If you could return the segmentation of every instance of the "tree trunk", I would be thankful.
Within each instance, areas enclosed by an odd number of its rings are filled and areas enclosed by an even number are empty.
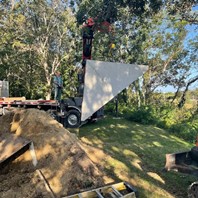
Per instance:
[[[52,87],[51,82],[51,77],[50,80],[47,81],[47,87],[46,96],[46,100],[50,100],[51,98]]]
[[[198,76],[196,76],[190,80],[187,84],[185,89],[183,93],[180,101],[178,105],[179,108],[183,107],[185,103],[186,99],[186,94],[188,90],[189,86],[198,80]]]

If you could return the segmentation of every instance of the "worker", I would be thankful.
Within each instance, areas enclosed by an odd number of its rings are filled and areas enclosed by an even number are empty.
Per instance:
[[[62,100],[61,99],[61,97],[63,86],[63,79],[62,81],[61,73],[58,71],[56,71],[55,74],[53,81],[54,87],[54,99],[58,101]]]

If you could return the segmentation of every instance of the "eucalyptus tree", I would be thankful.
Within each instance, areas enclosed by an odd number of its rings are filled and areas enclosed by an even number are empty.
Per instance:
[[[145,76],[144,81],[144,85],[147,99],[149,95],[158,88],[165,86],[170,85],[174,87],[178,90],[177,93],[185,86],[185,82],[190,74],[191,69],[196,61],[188,43],[186,41],[186,37],[188,32],[186,29],[187,21],[179,21],[171,20],[168,15],[164,15],[166,16],[162,16],[162,21],[161,25],[155,25],[155,27],[151,33],[149,38],[144,44],[146,56],[149,66],[149,71]]]
[[[1,10],[2,14],[0,18],[0,28],[1,34],[0,43],[1,47],[0,54],[1,78],[4,79],[9,80],[11,86],[10,89],[12,94],[12,90],[14,90],[19,94],[23,94],[23,90],[25,89],[25,83],[24,83],[21,75],[19,75],[23,73],[23,69],[24,64],[23,63],[27,60],[23,60],[22,57],[26,52],[24,50],[19,51],[18,48],[19,46],[22,47],[22,43],[19,41],[23,40],[24,35],[23,30],[24,16],[21,14],[19,9],[17,10],[14,9],[13,4],[10,3],[10,1],[3,1],[1,5]],[[18,85],[23,85],[21,86]]]
[[[73,63],[71,59],[72,59],[75,46],[73,39],[76,29],[75,22],[75,18],[72,13],[66,2],[60,1],[38,1],[34,1],[26,4],[24,8],[28,14],[27,21],[27,27],[29,31],[29,35],[32,35],[31,39],[31,43],[30,47],[37,55],[39,59],[39,67],[43,73],[40,77],[44,77],[46,98],[50,99],[51,89],[51,81],[55,70],[59,69],[64,71]]]
[[[197,31],[198,27],[198,12],[197,8],[198,4],[197,0],[190,0],[172,1],[166,0],[167,11],[168,11],[171,18],[178,21],[186,21],[189,25],[189,26],[192,30]],[[197,46],[198,40],[198,36],[195,36],[189,43],[188,50],[187,50],[191,57],[191,72],[195,73],[195,75],[189,75],[192,76],[188,79],[187,79],[184,86],[185,88],[179,103],[178,106],[181,107],[185,104],[185,97],[190,85],[197,82],[198,80],[198,75],[197,62],[198,58],[197,54],[198,50],[198,44]],[[175,95],[176,96],[179,90],[178,88],[177,91]]]
[[[195,73],[196,69],[191,69],[197,64],[197,60],[196,45],[197,41],[195,38],[192,42],[187,41],[187,36],[189,33],[186,27],[188,25],[188,21],[175,20],[167,14],[166,10],[161,12],[154,15],[145,23],[135,27],[141,31],[133,31],[139,33],[139,37],[134,37],[134,40],[129,40],[126,42],[131,43],[130,47],[135,46],[135,50],[131,50],[136,62],[140,63],[144,63],[148,65],[149,69],[148,71],[139,82],[137,81],[134,83],[136,92],[137,100],[139,104],[147,102],[148,103],[152,101],[152,95],[157,88],[161,88],[164,86],[170,85],[176,88],[175,99],[179,92],[187,85],[194,83],[198,79],[195,77],[189,80],[189,78],[194,70]],[[133,56],[126,56],[131,53],[127,49],[125,57],[132,58]],[[129,88],[128,93],[132,90]],[[189,90],[187,86],[185,90]],[[135,43],[140,44],[136,46]]]
[[[36,0],[32,1],[20,0],[21,1],[12,2],[12,6],[10,3],[10,9],[4,9],[7,15],[3,20],[3,27],[6,32],[10,32],[13,38],[3,36],[8,44],[9,42],[11,47],[9,51],[11,54],[6,56],[2,56],[3,61],[7,56],[8,58],[4,64],[9,63],[10,67],[8,68],[13,71],[12,76],[16,74],[24,81],[29,84],[28,78],[32,79],[33,83],[34,89],[33,90],[39,94],[30,94],[35,97],[38,96],[42,97],[44,96],[49,100],[51,93],[51,81],[55,70],[62,70],[64,75],[68,76],[67,71],[74,64],[74,60],[75,52],[74,54],[75,44],[73,38],[76,31],[75,18],[71,10],[68,5],[67,1],[60,1]],[[17,64],[19,70],[21,70],[21,74],[17,69],[13,67],[11,60]],[[16,57],[11,58],[15,53]],[[28,91],[27,86],[25,91]]]

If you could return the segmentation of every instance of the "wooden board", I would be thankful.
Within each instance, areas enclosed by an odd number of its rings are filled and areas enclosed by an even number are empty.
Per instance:
[[[4,102],[8,102],[19,101],[24,101],[27,99],[24,97],[6,97],[8,98],[4,98]]]
[[[8,134],[4,137],[0,136],[0,168],[2,168],[8,164],[10,162],[14,160],[22,154],[28,150],[31,143],[32,142],[21,137],[16,136],[15,134],[10,134],[12,133]]]

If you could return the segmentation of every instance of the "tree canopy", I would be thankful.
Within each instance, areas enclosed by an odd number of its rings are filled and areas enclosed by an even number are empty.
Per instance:
[[[82,60],[82,41],[81,28],[86,19],[91,17],[99,22],[108,21],[113,26],[113,31],[107,34],[97,31],[94,34],[93,53],[93,59],[98,60],[145,64],[149,65],[149,71],[131,87],[128,92],[135,91],[142,103],[149,102],[149,99],[153,92],[159,87],[170,85],[176,89],[176,94],[184,88],[184,96],[190,85],[198,80],[197,74],[191,77],[192,72],[197,72],[197,36],[192,36],[197,27],[197,0],[179,1],[145,0],[141,1],[133,0],[75,0],[65,1],[57,0],[53,1],[39,0],[30,1],[26,0],[12,1],[2,0],[0,7],[0,80],[8,80],[10,84],[10,96],[25,96],[32,99],[45,98],[49,99],[52,95],[52,86],[51,82],[55,70],[60,70],[63,76],[64,82],[64,97],[76,95],[77,77],[77,70],[75,65]],[[111,43],[115,44],[114,50],[109,47]]]

